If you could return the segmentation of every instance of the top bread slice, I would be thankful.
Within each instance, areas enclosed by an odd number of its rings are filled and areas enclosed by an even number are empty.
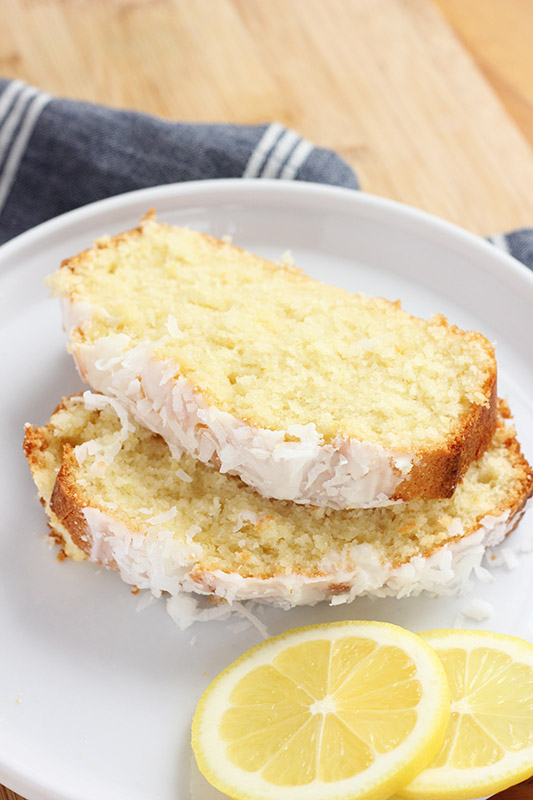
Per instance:
[[[94,247],[64,262],[50,280],[53,292],[61,297],[73,355],[83,378],[96,390],[117,398],[138,421],[164,437],[169,444],[238,477],[266,497],[340,509],[377,506],[396,501],[450,497],[469,464],[482,454],[492,439],[496,420],[496,364],[492,346],[480,333],[458,329],[439,315],[427,321],[413,317],[389,300],[367,297],[318,282],[290,265],[272,263],[204,234],[159,223],[149,214],[135,230],[96,242]]]

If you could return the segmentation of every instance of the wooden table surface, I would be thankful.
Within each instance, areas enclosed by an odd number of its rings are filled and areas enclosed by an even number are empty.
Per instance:
[[[533,224],[533,0],[90,0],[1,0],[0,76],[21,78],[52,93],[153,113],[170,119],[250,123],[278,121],[292,127],[316,143],[336,149],[357,171],[364,190],[420,207],[482,235]],[[497,795],[508,800],[533,800],[532,782]],[[12,800],[18,796],[0,786],[0,800]]]

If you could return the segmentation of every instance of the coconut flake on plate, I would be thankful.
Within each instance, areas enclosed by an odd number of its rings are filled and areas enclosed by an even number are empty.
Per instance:
[[[462,608],[459,615],[460,616],[470,620],[481,621],[490,618],[494,612],[494,609],[491,603],[480,598],[471,598]]]

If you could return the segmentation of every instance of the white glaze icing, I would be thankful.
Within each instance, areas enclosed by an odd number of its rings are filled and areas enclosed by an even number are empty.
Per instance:
[[[244,421],[207,403],[199,391],[182,375],[174,361],[157,359],[149,342],[134,346],[127,334],[113,334],[89,343],[71,342],[71,349],[82,378],[96,390],[118,399],[138,422],[166,439],[177,457],[182,449],[203,462],[214,461],[221,472],[236,475],[265,497],[334,508],[361,508],[389,505],[397,487],[411,472],[415,459],[408,454],[387,449],[372,443],[339,437],[326,444],[313,423],[289,426],[287,430],[272,430],[251,426]],[[62,300],[65,325],[69,332],[85,323],[91,314],[87,304]],[[287,436],[299,437],[299,441],[285,441]]]
[[[174,539],[172,531],[164,525],[176,516],[176,507],[156,516],[151,509],[140,509],[147,517],[140,530],[131,532],[126,525],[100,509],[89,507],[82,509],[88,529],[83,538],[91,561],[115,568],[125,582],[149,591],[156,597],[166,594],[169,613],[182,628],[197,619],[227,618],[232,609],[242,614],[241,601],[254,601],[288,608],[299,605],[311,605],[328,599],[332,605],[351,602],[357,596],[366,595],[403,597],[423,593],[451,594],[464,587],[472,573],[484,582],[491,574],[481,565],[484,555],[501,542],[533,500],[531,497],[524,508],[512,517],[509,510],[499,516],[485,515],[476,531],[465,536],[461,518],[450,519],[447,530],[449,537],[460,537],[443,546],[430,557],[415,556],[396,568],[370,543],[346,545],[341,551],[333,551],[318,564],[319,576],[310,577],[300,574],[282,575],[267,579],[247,578],[220,570],[200,571],[195,567],[203,561],[203,548],[194,538],[202,529],[192,524],[181,542]],[[115,436],[122,440],[133,427],[117,400],[87,392],[77,400],[90,409],[102,409],[108,404],[116,414],[122,426]],[[222,607],[203,608],[197,603],[200,596],[214,596],[225,602]],[[236,533],[245,521],[259,522],[260,516],[249,510],[243,510],[234,529]],[[111,459],[115,455],[116,443],[108,440],[107,445]],[[99,451],[97,457],[107,461],[106,454]]]
[[[517,514],[511,517],[509,510],[499,517],[485,516],[475,532],[443,546],[429,557],[415,556],[397,568],[383,560],[377,548],[367,543],[348,546],[341,555],[333,553],[321,563],[322,576],[309,577],[301,574],[283,575],[266,579],[245,577],[217,570],[195,575],[195,566],[202,557],[202,547],[191,540],[187,543],[176,542],[168,529],[154,524],[145,532],[132,532],[123,524],[97,508],[83,508],[89,532],[86,541],[90,548],[89,560],[116,568],[125,582],[150,591],[157,597],[166,592],[172,597],[196,595],[212,595],[225,600],[230,604],[248,600],[289,608],[300,605],[311,605],[328,599],[332,605],[351,602],[355,597],[364,595],[404,597],[425,593],[452,594],[464,587],[472,573],[479,569],[487,547],[492,547],[501,542],[517,521]],[[336,593],[339,585],[347,588],[342,594]],[[349,568],[348,562],[358,566]]]

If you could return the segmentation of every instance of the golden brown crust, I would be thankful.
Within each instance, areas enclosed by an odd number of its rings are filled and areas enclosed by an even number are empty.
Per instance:
[[[80,491],[76,480],[75,473],[77,462],[72,445],[66,444],[63,449],[63,454],[61,467],[58,473],[50,501],[50,509],[68,533],[72,543],[95,562],[119,571],[119,567],[114,560],[106,558],[105,562],[94,558],[93,550],[93,538],[90,527],[83,512],[87,508],[92,508],[106,513],[105,509],[98,504],[93,498],[86,497]],[[136,529],[136,525],[130,522],[129,526],[132,531]]]
[[[48,438],[45,433],[46,428],[39,428],[35,426],[26,425],[23,443],[23,449],[33,475],[37,469],[43,468],[43,456],[48,448]],[[42,496],[40,501],[43,502]]]
[[[499,399],[497,403],[498,413],[495,436],[499,438],[507,451],[509,459],[513,462],[515,473],[521,477],[516,480],[516,486],[513,495],[508,495],[504,504],[492,508],[491,516],[496,517],[507,514],[507,519],[512,523],[506,532],[506,537],[515,530],[520,521],[528,501],[533,495],[533,469],[526,460],[522,452],[513,427],[505,424],[504,420],[511,418],[509,407],[506,401]],[[447,544],[453,544],[463,538],[464,534],[460,534],[449,540]],[[480,514],[476,520],[476,525],[480,525],[484,515]],[[434,551],[425,553],[426,557],[430,556]],[[393,566],[398,567],[402,564],[395,562]]]
[[[417,498],[428,499],[451,498],[457,485],[468,469],[471,463],[479,458],[490,444],[496,427],[498,409],[497,392],[497,376],[495,367],[485,389],[488,399],[488,406],[475,405],[471,416],[463,422],[450,441],[441,448],[423,453],[415,453],[417,461],[408,477],[398,487],[392,499],[396,500],[409,501]]]
[[[62,462],[56,480],[50,501],[50,508],[68,531],[75,545],[89,556],[92,540],[89,527],[83,513],[83,508],[88,506],[89,502],[83,499],[77,490],[76,483],[71,471],[70,460],[73,454],[72,446],[65,444],[63,451]],[[94,506],[94,501],[89,504]]]
[[[74,545],[87,555],[90,551],[90,532],[81,510],[88,502],[83,502],[75,488],[75,482],[68,479],[68,464],[69,452],[72,453],[72,448],[69,444],[55,440],[54,431],[47,425],[42,427],[26,426],[23,447],[30,469],[39,488],[40,502],[51,516],[51,537],[59,543],[65,543],[65,536],[56,523],[61,523],[71,537]],[[58,470],[51,496],[43,496],[44,487],[39,485],[38,474],[44,470],[51,468],[50,457],[52,450],[55,450],[53,461],[53,469]],[[54,494],[65,496],[58,504],[57,511],[52,505]],[[55,409],[54,414],[66,406],[63,400]]]
[[[513,497],[508,497],[505,506],[496,507],[493,512],[496,517],[508,511],[510,520],[516,517],[516,521],[508,533],[514,530],[520,519],[523,510],[529,498],[533,496],[533,469],[526,460],[523,454],[512,425],[506,425],[504,421],[511,418],[511,413],[506,401],[498,399],[498,410],[500,417],[497,422],[497,430],[496,435],[500,437],[514,465],[515,473],[520,472],[520,478],[517,482]]]

